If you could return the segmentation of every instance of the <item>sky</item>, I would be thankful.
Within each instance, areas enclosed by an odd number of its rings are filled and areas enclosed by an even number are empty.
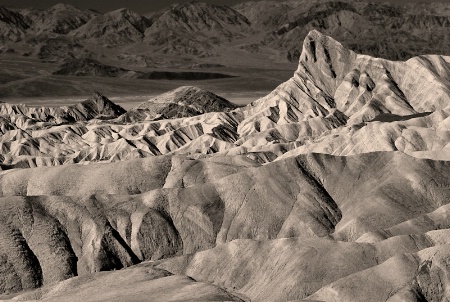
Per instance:
[[[189,0],[130,0],[126,1],[120,0],[38,0],[40,1],[32,0],[0,0],[0,5],[4,5],[19,8],[29,7],[40,8],[48,8],[58,3],[66,3],[84,9],[94,9],[102,12],[106,12],[121,8],[126,7],[138,13],[143,14],[150,12],[159,10],[167,7],[174,3],[182,3],[189,2]],[[211,4],[218,4],[231,6],[241,2],[245,2],[247,0],[201,0],[200,2],[205,2]],[[403,3],[409,0],[388,0],[387,1],[392,2]],[[431,2],[434,0],[415,0],[413,1]],[[446,2],[450,2],[450,0],[435,0],[433,1]],[[377,1],[386,1],[386,0],[376,0]]]

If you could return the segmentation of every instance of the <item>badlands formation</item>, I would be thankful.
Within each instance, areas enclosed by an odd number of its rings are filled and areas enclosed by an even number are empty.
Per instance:
[[[98,93],[80,104],[57,108],[31,107],[0,103],[0,164],[0,297],[14,300],[75,301],[447,301],[450,297],[450,106],[450,57],[431,55],[418,56],[405,61],[393,61],[357,54],[330,37],[313,30],[305,38],[297,69],[293,77],[266,96],[246,106],[238,107],[213,93],[194,87],[181,87],[150,100],[127,112]]]
[[[382,151],[397,151],[419,158],[450,160],[449,131],[450,57],[432,55],[415,57],[407,61],[389,61],[352,52],[333,39],[316,31],[311,31],[305,40],[298,68],[293,77],[266,96],[244,107],[239,107],[210,92],[193,87],[182,87],[150,100],[127,112],[96,92],[90,99],[76,105],[57,108],[42,108],[0,103],[2,117],[0,146],[3,168],[51,166],[72,163],[110,162],[159,155],[188,154],[195,159],[210,154],[233,156],[244,155],[262,163],[309,153],[321,153],[343,156]]]

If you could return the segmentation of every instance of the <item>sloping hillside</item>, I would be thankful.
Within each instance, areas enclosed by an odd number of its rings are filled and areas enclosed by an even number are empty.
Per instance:
[[[132,109],[118,119],[122,122],[137,122],[147,120],[182,118],[195,116],[210,112],[217,112],[230,111],[238,107],[225,99],[211,92],[192,86],[183,86],[141,104],[135,108]]]
[[[317,154],[295,157],[263,165],[244,156],[224,157],[196,160],[175,156],[164,156],[107,164],[79,165],[7,171],[0,174],[2,238],[7,243],[2,249],[6,271],[2,274],[4,290],[12,292],[55,283],[77,275],[84,276],[95,272],[122,268],[147,260],[156,260],[181,255],[187,256],[161,262],[159,267],[177,274],[186,274],[198,281],[207,281],[240,293],[254,300],[284,300],[301,299],[317,291],[317,296],[327,290],[327,285],[336,281],[344,291],[349,284],[345,276],[363,274],[368,267],[377,270],[392,263],[402,267],[395,288],[408,287],[407,280],[429,274],[416,269],[430,258],[428,249],[445,252],[446,216],[448,196],[448,162],[415,159],[400,153],[383,152],[347,157],[338,157]],[[425,214],[435,222],[432,233],[429,226],[416,224],[414,228],[408,227],[414,219],[420,219]],[[377,276],[368,274],[357,283],[363,287],[378,281]],[[427,284],[436,284],[438,280],[432,279],[417,285],[422,291]],[[418,253],[405,263],[403,253]],[[440,293],[430,292],[428,297],[440,297]],[[411,238],[402,234],[416,234]],[[380,301],[376,295],[372,301]]]
[[[117,56],[132,51],[132,55],[151,57],[157,55],[169,61],[175,57],[200,61],[204,58],[224,56],[231,60],[238,53],[257,54],[269,60],[296,62],[300,57],[299,41],[303,40],[311,30],[315,29],[340,41],[347,47],[355,52],[392,60],[405,60],[421,54],[432,54],[449,55],[448,38],[448,29],[450,25],[450,9],[447,3],[434,3],[428,6],[415,3],[400,5],[367,1],[288,1],[267,1],[245,2],[232,7],[195,2],[173,5],[161,11],[142,15],[125,8],[103,14],[89,10],[82,10],[69,5],[59,4],[45,10],[2,8],[0,28],[0,40],[23,53],[39,44],[45,44],[48,52],[58,52],[58,44],[46,44],[47,39],[61,41],[66,39],[66,58],[97,58],[107,54],[109,60],[117,60]],[[85,48],[86,52],[77,50],[75,44]],[[250,61],[245,63],[250,67],[254,67]]]
[[[8,43],[58,44],[57,52],[44,48],[51,58],[59,56],[74,42],[82,52],[98,42],[110,56],[117,49],[147,48],[170,55],[211,56],[217,51],[257,52],[244,58],[282,55],[305,36],[300,53],[290,53],[290,59],[298,57],[298,66],[292,77],[265,96],[245,106],[237,106],[210,91],[187,85],[151,98],[128,112],[97,92],[83,102],[59,107],[32,106],[0,103],[0,300],[71,301],[302,301],[399,302],[446,301],[450,299],[450,203],[450,57],[436,54],[412,57],[405,61],[393,61],[368,55],[373,52],[390,58],[396,43],[404,42],[399,50],[435,27],[436,37],[425,37],[415,48],[397,55],[404,58],[432,46],[427,41],[447,35],[447,6],[369,4],[365,2],[260,1],[229,8],[196,3],[185,4],[145,17],[124,9],[102,15],[60,5],[42,15],[0,8],[0,32]],[[85,76],[91,81],[95,76],[120,77],[125,82],[132,71],[90,59],[77,59],[77,53],[52,77],[64,81]],[[144,66],[133,74],[142,81],[158,76],[198,76],[201,72],[146,70]],[[51,68],[40,70],[29,69],[45,83]],[[33,41],[25,39],[32,30],[39,33]],[[63,18],[72,9],[75,20]],[[49,31],[56,26],[68,34]],[[325,33],[342,37],[343,44]],[[444,50],[445,38],[436,44]],[[364,55],[351,50],[360,47]],[[373,49],[367,41],[378,43]]]
[[[341,155],[349,155],[379,151],[399,151],[420,158],[449,160],[448,145],[449,136],[448,127],[450,113],[448,105],[450,94],[450,57],[436,56],[421,56],[402,62],[384,60],[354,53],[335,40],[316,31],[311,31],[305,40],[298,68],[293,77],[278,87],[270,94],[246,106],[238,108],[222,98],[210,92],[187,86],[169,92],[149,101],[119,117],[124,111],[120,110],[115,113],[96,111],[80,123],[50,124],[44,122],[52,120],[70,121],[79,120],[76,116],[73,120],[68,113],[60,114],[53,113],[54,109],[13,109],[23,107],[7,104],[3,105],[6,114],[15,114],[4,119],[2,142],[3,164],[12,167],[42,166],[95,161],[112,161],[166,154],[190,154],[196,156],[214,153],[233,155],[245,154],[250,155],[262,162],[313,152]],[[112,116],[116,119],[93,118],[98,115]],[[59,141],[64,142],[65,147],[61,147]],[[26,111],[35,112],[36,117]],[[87,113],[80,108],[84,117]]]

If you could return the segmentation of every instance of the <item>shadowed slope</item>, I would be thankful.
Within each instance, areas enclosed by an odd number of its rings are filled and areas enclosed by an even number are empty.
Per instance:
[[[113,103],[104,96],[97,92],[96,92],[88,99],[78,104],[61,107],[30,107],[20,104],[16,105],[14,104],[0,103],[0,114],[6,116],[11,120],[15,120],[19,125],[19,120],[31,120],[34,124],[41,122],[59,123],[70,122],[87,121],[99,116],[105,116],[116,117],[126,112],[123,108]],[[45,125],[40,126],[45,129]],[[40,128],[38,124],[36,128]]]
[[[73,30],[74,30],[87,23],[91,19],[99,15],[91,10],[81,10],[71,5],[59,3],[46,10],[35,10],[33,9],[21,11],[29,19],[30,27],[30,31],[32,31],[34,35],[45,35],[51,36],[52,33],[61,34],[66,34]]]
[[[37,276],[37,284],[22,283],[22,287],[13,289],[32,288],[42,283],[49,284],[74,276],[105,270],[117,269],[150,259],[155,260],[209,249],[236,239],[255,239],[262,240],[293,237],[310,238],[309,244],[323,244],[315,241],[319,237],[348,241],[362,241],[369,233],[376,234],[426,213],[430,213],[447,204],[450,183],[448,162],[415,159],[400,153],[375,153],[348,157],[337,157],[315,154],[286,159],[263,165],[244,157],[216,157],[200,160],[166,156],[108,164],[96,164],[85,166],[71,165],[56,167],[5,171],[0,174],[2,219],[2,235],[7,240],[14,238],[8,230],[15,231],[37,260],[43,277],[24,264],[32,256],[19,259],[10,257],[18,247],[13,243],[3,250],[6,265],[16,267],[10,274]],[[353,266],[345,266],[328,280],[333,281],[364,268],[374,266],[394,255],[399,247],[394,241],[387,250],[380,250],[379,255],[367,258],[367,252],[358,255],[361,260]],[[233,285],[224,277],[225,286],[234,286],[239,289],[249,282],[248,288],[241,292],[253,297],[266,282],[257,277],[252,282],[233,278]],[[336,249],[336,253],[346,255],[347,246],[360,254],[359,245],[336,245],[332,240],[325,240],[325,250]],[[318,282],[312,287],[296,286],[288,290],[297,296],[311,294],[327,283]],[[232,252],[230,260],[240,268],[245,258],[235,258]],[[281,293],[268,291],[260,297],[275,297]],[[50,260],[50,255],[59,259],[57,266]],[[402,173],[398,167],[409,167],[407,173]],[[206,274],[211,268],[216,276],[216,266],[209,265]],[[282,266],[281,262],[275,262],[273,269]],[[322,274],[315,267],[311,274]],[[305,280],[313,275],[304,271]],[[261,251],[261,260],[269,257]],[[428,232],[430,227],[423,227],[421,232]],[[250,276],[257,271],[249,270]],[[210,281],[207,276],[200,280]]]
[[[145,301],[244,301],[237,297],[220,288],[208,283],[198,282],[189,277],[173,275],[166,271],[160,269],[156,269],[150,264],[144,264],[111,273],[96,273],[86,276],[74,278],[61,283],[54,286],[50,286],[17,296],[15,300],[22,300],[39,299],[39,301],[59,301],[69,299],[73,301]],[[91,293],[95,291],[95,296]]]
[[[313,30],[305,39],[298,69],[292,78],[279,86],[270,94],[246,106],[237,108],[227,101],[210,92],[187,86],[163,94],[116,119],[102,118],[98,114],[117,116],[125,112],[118,109],[113,112],[96,107],[89,115],[80,105],[59,109],[39,109],[3,104],[3,113],[14,113],[13,117],[3,119],[1,150],[4,155],[3,164],[12,167],[28,167],[97,161],[113,161],[165,154],[191,154],[195,156],[218,153],[225,155],[248,154],[262,162],[313,152],[340,155],[349,155],[379,151],[400,151],[419,158],[450,159],[448,150],[450,135],[447,130],[449,119],[448,100],[450,96],[449,69],[449,58],[438,56],[422,56],[403,62],[394,62],[356,54],[331,38]],[[55,120],[60,122],[89,121],[62,125],[53,125],[45,122]],[[397,116],[386,121],[385,116]]]
[[[289,61],[297,61],[301,54],[298,48],[298,41],[304,39],[310,30],[315,29],[340,41],[355,52],[392,60],[406,60],[419,54],[439,54],[448,55],[447,35],[450,17],[448,3],[440,2],[429,3],[405,2],[401,5],[387,2],[383,3],[366,1],[286,1],[252,1],[239,4],[233,7],[249,19],[253,25],[263,36],[257,43],[253,42],[252,51],[259,51],[268,47],[279,50]]]
[[[157,51],[167,54],[174,54],[178,55],[187,54],[194,55],[200,57],[208,56],[217,52],[216,45],[228,42],[244,36],[250,31],[250,23],[245,17],[230,7],[218,5],[212,5],[201,3],[190,2],[186,3],[173,5],[170,9],[163,12],[158,16],[156,16],[152,26],[146,29],[144,43],[157,47]]]
[[[150,25],[150,21],[134,12],[124,8],[123,8],[95,17],[82,26],[71,32],[70,35],[78,39],[86,40],[97,43],[101,43],[106,46],[119,46],[128,44],[142,40],[146,28]]]
[[[400,151],[419,158],[450,159],[448,150],[450,135],[447,129],[449,118],[448,100],[450,96],[450,66],[448,57],[436,56],[420,56],[404,62],[394,62],[362,55],[357,55],[335,40],[316,31],[312,31],[305,39],[298,68],[293,77],[278,87],[270,94],[246,106],[237,108],[226,100],[210,92],[187,86],[163,94],[116,119],[97,116],[101,114],[116,117],[125,111],[117,109],[112,111],[101,104],[90,113],[83,109],[84,104],[58,109],[32,108],[3,104],[3,112],[15,116],[3,118],[1,150],[4,155],[3,164],[12,167],[28,167],[97,161],[113,161],[165,154],[191,154],[196,157],[217,153],[231,155],[248,154],[262,162],[313,152],[340,155],[349,155],[379,151]],[[57,125],[46,123],[55,120],[67,124]],[[385,116],[397,116],[392,121]]]
[[[23,15],[17,12],[10,10],[3,6],[0,6],[0,41],[4,42],[4,43],[21,41],[25,34],[25,32],[29,27]]]
[[[280,239],[268,241],[238,240],[192,255],[174,258],[161,262],[158,267],[179,274],[185,274],[199,280],[205,281],[234,290],[247,296],[253,301],[265,301],[269,300],[286,301],[420,301],[426,299],[438,301],[447,297],[447,286],[449,271],[445,264],[449,257],[448,248],[448,228],[439,241],[434,236],[427,234],[412,236],[399,236],[376,244],[360,243],[348,243],[319,239],[311,240],[303,238]]]
[[[132,74],[132,71],[108,65],[104,65],[97,61],[92,59],[73,59],[61,65],[59,69],[52,74],[57,75],[62,75],[85,76],[91,76],[114,77],[118,77],[123,76],[127,74]]]
[[[229,111],[238,107],[225,99],[211,92],[192,86],[182,86],[141,104],[120,117],[117,121],[130,123],[148,120],[167,119],[191,117],[209,112],[218,112]]]

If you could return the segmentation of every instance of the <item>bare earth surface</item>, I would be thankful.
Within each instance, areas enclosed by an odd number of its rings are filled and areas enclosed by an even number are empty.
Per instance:
[[[423,5],[392,6],[379,4],[319,1],[310,4],[300,1],[263,1],[258,5],[247,3],[231,8],[192,3],[144,16],[124,9],[104,14],[58,5],[46,11],[0,9],[0,35],[17,53],[2,48],[0,78],[0,115],[0,300],[22,301],[365,301],[396,302],[449,301],[450,293],[450,57],[438,54],[413,56],[416,52],[435,49],[415,41],[418,49],[390,52],[393,41],[416,38],[435,26],[437,48],[444,49],[449,10],[445,4],[431,8]],[[150,58],[143,53],[124,53],[126,47],[144,50],[149,44],[157,56]],[[104,57],[97,57],[93,41],[106,49]],[[39,45],[37,53],[22,55],[31,45]],[[366,41],[390,36],[376,47]],[[279,16],[288,13],[288,23],[279,24]],[[59,57],[70,47],[73,59]],[[301,51],[293,53],[293,44],[302,41]],[[224,55],[217,58],[216,45],[224,47]],[[155,62],[172,56],[178,60]],[[184,60],[200,56],[201,61]],[[326,34],[341,38],[342,43]],[[348,43],[359,38],[355,46]]]
[[[450,181],[448,120],[449,79],[449,57],[421,56],[401,63],[356,54],[328,36],[312,30],[305,40],[299,66],[293,77],[266,96],[241,108],[208,91],[187,85],[155,97],[127,111],[99,93],[76,105],[60,107],[29,107],[2,103],[0,192],[1,256],[0,290],[13,300],[74,301],[150,300],[155,301],[205,300],[212,301],[289,301],[293,300],[344,301],[444,301],[448,294],[448,228]]]

